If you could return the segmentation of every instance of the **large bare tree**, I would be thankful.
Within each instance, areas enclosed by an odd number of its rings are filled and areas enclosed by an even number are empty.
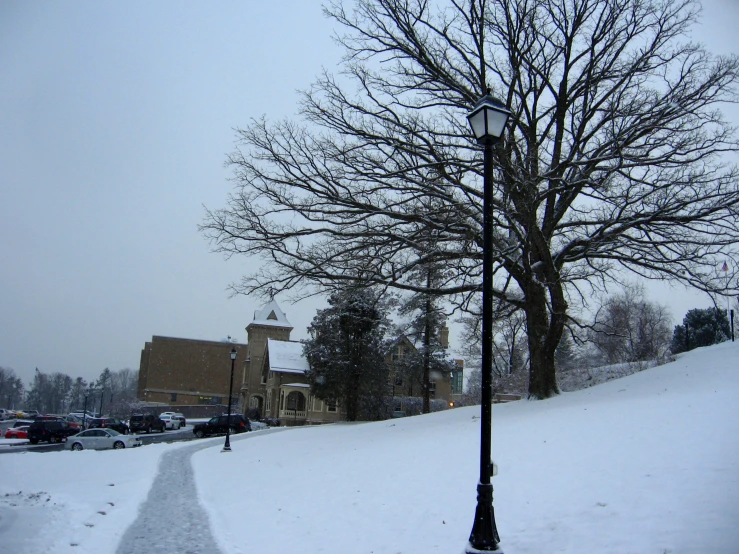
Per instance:
[[[260,256],[259,269],[233,288],[240,293],[300,290],[306,295],[338,281],[358,279],[417,292],[443,295],[461,309],[470,308],[480,291],[482,248],[482,155],[469,132],[465,116],[488,87],[509,106],[514,115],[496,153],[495,230],[495,296],[526,313],[530,365],[529,396],[543,399],[558,392],[553,356],[568,320],[568,304],[584,300],[591,287],[602,287],[623,270],[648,278],[674,280],[705,291],[726,292],[716,278],[717,255],[735,257],[739,198],[736,167],[724,161],[739,149],[733,130],[720,113],[721,102],[735,102],[739,60],[735,57],[714,57],[685,37],[698,15],[698,3],[685,0],[358,0],[349,5],[334,1],[324,11],[341,26],[337,39],[347,52],[338,74],[326,71],[301,95],[301,121],[270,122],[263,117],[238,130],[238,148],[229,157],[236,186],[225,209],[209,210],[201,227],[219,252]],[[428,292],[422,282],[410,278],[417,265],[444,263],[448,277]],[[430,229],[436,238],[433,249],[423,248]]]

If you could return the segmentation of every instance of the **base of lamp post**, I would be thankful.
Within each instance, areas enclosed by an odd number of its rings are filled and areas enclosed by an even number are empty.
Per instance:
[[[224,446],[221,451],[222,452],[232,452],[232,450],[230,446]]]
[[[477,504],[474,523],[469,539],[470,540],[464,554],[476,554],[480,552],[494,552],[498,554],[502,554],[499,544],[500,539],[498,534],[494,516],[493,499],[493,488],[492,484],[487,484],[479,483],[477,487]]]

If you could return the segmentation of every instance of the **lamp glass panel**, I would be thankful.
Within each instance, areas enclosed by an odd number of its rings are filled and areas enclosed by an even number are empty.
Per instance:
[[[486,109],[482,108],[473,112],[467,116],[476,139],[481,139],[486,135],[485,118],[485,110]]]
[[[486,109],[488,120],[488,134],[498,139],[502,134],[509,116],[507,112],[500,111],[492,109]]]

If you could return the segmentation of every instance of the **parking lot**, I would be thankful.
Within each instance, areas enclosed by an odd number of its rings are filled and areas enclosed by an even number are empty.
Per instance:
[[[51,444],[43,442],[32,446],[26,439],[4,439],[6,429],[15,425],[15,420],[0,421],[0,441],[0,454],[24,451],[38,452],[59,451],[64,449],[64,443],[59,443]],[[206,420],[197,420],[188,420],[187,425],[177,430],[167,430],[163,433],[159,432],[153,432],[150,434],[140,434],[143,445],[164,442],[169,442],[191,440],[195,439],[192,430],[193,424]]]

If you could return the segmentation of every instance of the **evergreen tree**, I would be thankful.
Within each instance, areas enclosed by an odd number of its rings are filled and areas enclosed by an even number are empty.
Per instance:
[[[419,352],[407,356],[399,366],[400,372],[408,381],[410,385],[419,384],[423,399],[422,413],[430,413],[430,384],[432,372],[451,372],[454,368],[454,362],[446,359],[445,348],[441,340],[441,333],[446,321],[446,314],[442,306],[440,297],[426,292],[418,292],[409,297],[399,310],[399,316],[409,318],[408,322],[401,328],[401,333],[409,338]],[[443,266],[438,264],[421,264],[415,272],[419,281],[423,281],[426,291],[430,291],[439,286],[445,276]],[[424,242],[427,248],[433,248],[433,241],[428,240]]]
[[[730,337],[730,325],[725,310],[714,307],[712,308],[691,310],[685,315],[682,326],[676,326],[673,333],[672,346],[673,353],[677,353],[703,346],[708,346],[725,341]],[[687,327],[687,339],[684,335]]]
[[[388,368],[384,360],[387,345],[384,336],[388,326],[382,299],[370,288],[352,289],[335,291],[328,299],[329,307],[318,312],[308,330],[311,337],[305,342],[304,351],[310,366],[308,374],[313,395],[325,401],[338,401],[344,410],[349,421],[381,418],[386,413],[385,398],[387,392]]]

